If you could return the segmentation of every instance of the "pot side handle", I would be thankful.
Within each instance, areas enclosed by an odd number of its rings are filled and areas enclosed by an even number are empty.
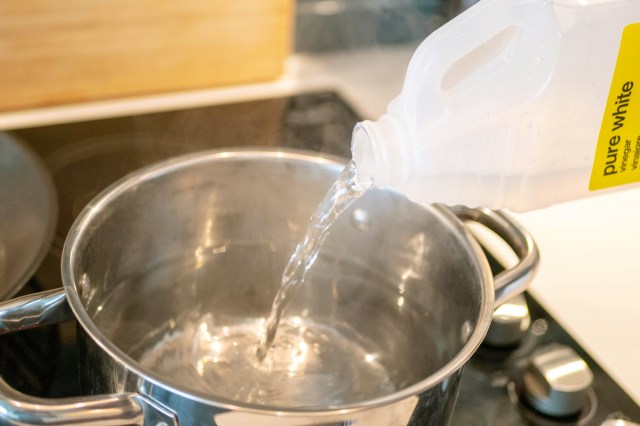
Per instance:
[[[143,410],[133,394],[110,395],[103,395],[92,397],[49,399],[33,397],[14,390],[0,377],[0,424],[19,425],[142,425],[144,420]]]
[[[75,319],[66,300],[66,296],[63,289],[54,289],[24,296],[0,303],[0,335],[16,332],[36,327],[50,325]]]
[[[532,237],[525,228],[514,220],[503,210],[496,211],[485,208],[469,208],[462,206],[455,206],[452,211],[462,220],[473,221],[483,225],[500,237],[509,245],[519,259],[517,264],[511,268],[505,270],[494,277],[495,297],[495,306],[497,307],[525,290],[536,274],[539,263],[539,251]]]
[[[113,394],[53,399],[34,397],[15,390],[0,377],[0,425],[15,425],[144,425],[146,420],[153,425],[163,424],[168,426],[177,424],[173,415],[162,409],[141,395],[134,393]],[[63,289],[55,289],[25,296],[0,303],[0,335],[46,325],[50,325],[74,319]]]

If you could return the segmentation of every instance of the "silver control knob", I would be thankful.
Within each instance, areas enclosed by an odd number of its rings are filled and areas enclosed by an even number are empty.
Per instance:
[[[523,395],[527,402],[535,409],[544,414],[559,417],[567,416],[578,413],[585,405],[588,390],[593,382],[593,374],[586,363],[574,350],[567,346],[558,344],[551,344],[535,352],[530,358],[528,367],[523,378]]]
[[[530,325],[531,319],[529,312],[527,303],[524,295],[520,294],[501,305],[494,311],[492,322],[483,343],[490,346],[501,347],[512,346],[520,342]]]
[[[619,419],[609,419],[604,421],[601,425],[602,426],[640,426],[640,424],[638,423],[627,420]]]

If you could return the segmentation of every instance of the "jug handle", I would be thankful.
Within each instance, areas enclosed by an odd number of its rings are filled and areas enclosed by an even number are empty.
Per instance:
[[[550,2],[525,0],[483,0],[456,17],[427,37],[416,50],[409,64],[401,93],[389,106],[388,112],[405,118],[410,129],[421,134],[428,134],[431,141],[441,138],[437,131],[449,132],[499,114],[536,97],[548,83],[558,61],[561,34],[554,8]]]
[[[524,227],[515,221],[503,210],[496,211],[486,208],[469,208],[462,206],[456,206],[452,210],[460,220],[476,222],[485,226],[501,238],[512,249],[519,259],[516,265],[503,271],[494,277],[495,301],[494,306],[499,306],[525,290],[536,274],[539,263],[539,251],[532,237]]]
[[[15,390],[0,377],[0,424],[17,425],[87,425],[91,424],[110,425],[143,425],[146,421],[152,424],[177,425],[175,417],[140,394],[134,393],[112,394],[51,399],[30,396]],[[41,326],[50,325],[75,319],[67,302],[64,289],[54,289],[21,297],[0,303],[0,335],[16,332]]]

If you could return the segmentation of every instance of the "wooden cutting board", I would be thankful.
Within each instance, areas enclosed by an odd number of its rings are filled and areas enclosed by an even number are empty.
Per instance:
[[[118,97],[237,84],[272,79],[281,74],[284,60],[290,51],[293,13],[293,0],[47,0],[0,0],[0,111]]]

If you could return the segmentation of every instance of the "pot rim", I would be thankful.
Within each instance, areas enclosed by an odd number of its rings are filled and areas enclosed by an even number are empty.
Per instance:
[[[306,150],[256,147],[238,148],[231,149],[215,149],[179,156],[150,165],[123,177],[98,194],[82,211],[76,219],[67,236],[63,249],[61,267],[63,285],[67,299],[76,319],[91,339],[115,361],[145,380],[173,393],[194,401],[219,408],[249,412],[257,414],[276,413],[280,416],[325,416],[335,414],[341,415],[391,404],[415,396],[437,385],[464,366],[480,345],[489,328],[495,298],[492,272],[479,244],[454,213],[444,206],[434,205],[435,209],[448,219],[448,224],[468,242],[482,282],[480,307],[475,328],[460,351],[451,359],[431,375],[409,386],[390,394],[356,403],[334,406],[324,409],[269,406],[245,403],[207,395],[167,383],[162,377],[141,366],[109,340],[96,326],[83,306],[73,274],[73,267],[78,242],[95,217],[114,199],[140,183],[191,165],[209,162],[213,159],[227,160],[257,158],[284,158],[330,166],[342,167],[347,163],[344,158]]]

